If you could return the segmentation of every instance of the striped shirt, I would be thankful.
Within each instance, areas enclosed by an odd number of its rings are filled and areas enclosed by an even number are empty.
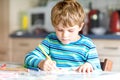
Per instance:
[[[101,69],[99,58],[97,53],[96,46],[95,46],[90,38],[86,37],[85,36],[80,34],[81,38],[78,41],[70,43],[71,44],[62,44],[58,39],[55,33],[52,33],[48,35],[39,45],[41,45],[44,49],[46,53],[50,56],[53,61],[57,61],[56,62],[57,67],[77,67],[85,63],[86,62],[87,62],[91,63],[94,69],[94,70],[98,70]],[[25,65],[34,67],[38,67],[38,65],[41,60],[45,60],[46,59],[45,55],[44,55],[38,45],[34,50],[28,53],[25,57]]]

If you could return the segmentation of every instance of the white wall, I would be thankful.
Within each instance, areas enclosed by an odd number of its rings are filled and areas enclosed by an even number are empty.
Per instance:
[[[20,13],[21,11],[25,11],[29,9],[30,7],[30,2],[29,4],[30,0],[10,0],[10,8],[9,6],[10,10],[10,33],[19,29],[20,27],[20,18],[19,20]]]
[[[83,6],[88,7],[88,3],[91,2],[92,2],[93,6],[93,8],[100,8],[111,7],[115,6],[113,7],[119,7],[120,8],[119,4],[120,6],[120,0],[78,0]]]
[[[32,5],[34,4],[33,1],[35,1],[35,0],[10,0],[10,33],[19,29],[20,29],[20,19],[19,18],[20,14],[18,14],[22,11],[27,11],[31,6]],[[84,6],[82,7],[88,8],[88,3],[91,1],[94,9],[95,8],[102,10],[105,10],[109,8],[111,8],[118,7],[120,10],[120,6],[119,6],[120,4],[120,0],[77,0]],[[32,3],[30,3],[31,1],[32,1]],[[57,1],[59,0],[55,0]],[[36,0],[37,1],[39,0]]]

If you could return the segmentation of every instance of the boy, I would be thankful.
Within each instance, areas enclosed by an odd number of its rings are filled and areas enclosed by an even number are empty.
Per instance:
[[[56,70],[60,70],[59,66],[60,67],[65,68],[76,67],[76,71],[81,72],[91,72],[94,70],[101,70],[100,63],[96,49],[95,45],[93,43],[90,39],[79,33],[82,29],[84,25],[84,21],[85,15],[84,11],[82,7],[79,3],[74,0],[65,0],[59,2],[52,8],[51,15],[51,20],[55,30],[55,33],[52,33],[47,36],[42,42],[43,43],[39,44],[44,50],[51,58],[52,60],[46,58],[39,46],[37,47],[32,51],[27,54],[25,58],[25,64],[26,66],[37,67],[41,69],[42,70],[47,71]]]

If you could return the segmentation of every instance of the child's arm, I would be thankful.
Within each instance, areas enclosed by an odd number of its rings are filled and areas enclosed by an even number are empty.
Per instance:
[[[27,53],[27,55],[25,56],[25,59],[24,62],[26,66],[31,66],[31,67],[38,67],[41,61],[43,60],[46,60],[46,58],[48,58],[48,57],[46,57],[46,55],[51,55],[49,54],[50,51],[49,51],[50,49],[49,49],[50,47],[49,46],[50,46],[50,42],[52,41],[50,40],[51,38],[48,37],[51,37],[49,35],[32,51],[28,53]],[[39,45],[41,45],[43,48],[42,50]],[[46,55],[45,54],[46,54]]]
[[[101,70],[100,62],[99,57],[97,52],[96,47],[93,47],[90,49],[89,50],[86,54],[86,58],[85,62],[86,60],[85,64],[84,64],[79,67],[78,67],[77,71],[80,72],[92,72],[94,70]]]
[[[91,64],[93,68],[93,70],[103,70],[101,68],[100,61],[96,48],[97,47],[95,47],[91,48],[87,53],[87,55],[86,58],[87,56],[86,62]]]

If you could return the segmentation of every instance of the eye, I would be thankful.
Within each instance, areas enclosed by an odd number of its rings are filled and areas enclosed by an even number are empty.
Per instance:
[[[57,31],[64,31],[61,29],[57,29]]]
[[[74,30],[69,30],[69,32],[74,32]]]

